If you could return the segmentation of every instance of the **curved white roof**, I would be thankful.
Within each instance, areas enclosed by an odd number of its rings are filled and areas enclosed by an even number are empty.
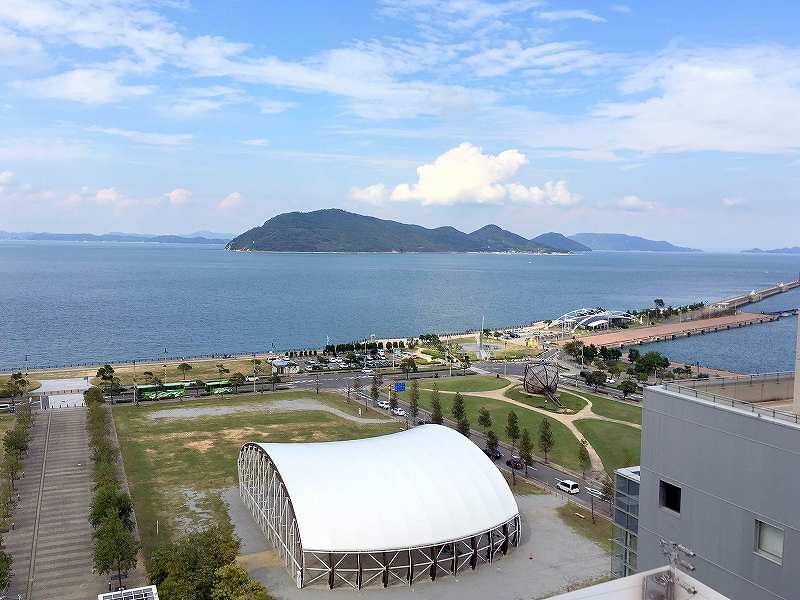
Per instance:
[[[294,508],[304,551],[374,551],[400,549],[438,544],[473,535],[500,525],[516,516],[519,511],[511,490],[500,472],[480,448],[456,431],[437,425],[423,425],[399,433],[360,440],[320,443],[275,443],[257,444],[269,455],[283,479]]]

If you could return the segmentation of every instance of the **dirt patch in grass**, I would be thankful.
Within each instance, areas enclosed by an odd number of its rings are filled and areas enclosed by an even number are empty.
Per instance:
[[[188,442],[183,445],[184,448],[195,450],[204,453],[211,449],[214,445],[213,441],[209,440],[199,440],[195,441]]]

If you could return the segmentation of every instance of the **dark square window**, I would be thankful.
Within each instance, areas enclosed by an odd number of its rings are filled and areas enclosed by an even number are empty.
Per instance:
[[[677,513],[680,513],[681,509],[681,488],[665,481],[660,481],[660,492],[659,497],[661,506]]]

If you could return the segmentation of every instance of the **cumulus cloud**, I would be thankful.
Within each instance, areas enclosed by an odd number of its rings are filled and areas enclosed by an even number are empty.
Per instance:
[[[656,202],[641,199],[639,196],[633,195],[627,195],[613,203],[613,207],[623,211],[636,213],[651,212],[657,210],[658,206]]]
[[[417,167],[417,183],[400,183],[389,192],[383,183],[351,188],[351,198],[364,202],[379,204],[387,198],[399,202],[417,202],[422,205],[448,206],[461,203],[470,204],[497,204],[507,201],[518,203],[543,204],[562,206],[574,205],[580,201],[580,196],[570,192],[565,181],[550,181],[541,186],[526,186],[520,183],[508,181],[528,162],[527,157],[516,149],[509,149],[494,155],[484,153],[481,148],[465,142],[443,153],[432,162]]]
[[[242,200],[242,195],[238,192],[233,192],[229,194],[218,203],[218,208],[222,210],[227,210],[235,207],[241,204]]]
[[[386,197],[386,186],[380,183],[364,187],[352,187],[350,191],[351,198],[358,201],[373,204],[379,204],[383,202]]]
[[[15,173],[6,169],[5,171],[0,171],[0,189],[4,188],[14,182],[15,178]]]
[[[181,206],[186,204],[190,201],[192,194],[190,191],[183,188],[177,188],[170,192],[165,195],[168,201],[171,206]]]
[[[748,208],[749,204],[744,198],[738,197],[724,197],[721,201],[721,205],[725,208],[731,210],[739,210]]]

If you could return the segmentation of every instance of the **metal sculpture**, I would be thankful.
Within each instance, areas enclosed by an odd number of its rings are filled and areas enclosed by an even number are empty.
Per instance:
[[[557,394],[559,380],[558,365],[540,361],[534,361],[526,364],[524,372],[523,385],[524,391],[530,394],[542,395],[546,398],[551,401],[558,407],[563,409],[564,407]]]

